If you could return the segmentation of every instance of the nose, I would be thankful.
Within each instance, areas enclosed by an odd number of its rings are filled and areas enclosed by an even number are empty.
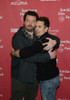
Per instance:
[[[37,27],[35,27],[35,32],[37,29]]]
[[[29,22],[30,25],[32,25],[32,22]]]
[[[36,27],[35,30],[36,34],[38,30],[38,27]]]
[[[37,32],[38,28],[37,25],[35,29]]]

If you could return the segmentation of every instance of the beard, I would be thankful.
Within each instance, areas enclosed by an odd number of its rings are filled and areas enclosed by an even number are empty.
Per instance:
[[[36,29],[34,28],[32,29],[27,29],[28,32],[32,32]]]
[[[24,26],[27,31],[29,32],[33,32],[35,29],[35,27],[33,27],[30,25],[29,25],[26,27]]]

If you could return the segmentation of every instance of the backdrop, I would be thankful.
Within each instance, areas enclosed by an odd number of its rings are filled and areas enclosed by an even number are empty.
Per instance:
[[[17,31],[20,26],[23,26],[23,17],[26,11],[31,10],[36,11],[39,15],[40,16],[44,16],[49,17],[51,25],[50,28],[49,33],[50,33],[57,36],[61,39],[61,43],[59,49],[57,51],[57,64],[60,70],[60,77],[61,81],[60,86],[57,91],[56,100],[70,100],[70,0],[0,0],[0,100],[9,100],[9,99],[11,95],[11,61],[10,52],[12,47],[11,45],[11,41],[12,37],[16,31]],[[39,89],[37,99],[37,100],[41,100],[40,93],[40,87]]]

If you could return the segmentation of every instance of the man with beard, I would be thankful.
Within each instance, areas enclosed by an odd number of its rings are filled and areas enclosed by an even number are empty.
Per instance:
[[[54,56],[56,55],[54,51],[53,53],[51,52],[49,53],[43,53],[45,54],[39,53],[34,56],[33,56],[32,60],[34,60],[34,62],[35,63],[27,61],[20,58],[14,57],[13,55],[12,59],[11,72],[12,79],[11,98],[10,100],[22,100],[23,96],[24,98],[24,100],[35,100],[37,95],[38,85],[38,83],[36,79],[36,64],[35,62],[43,62],[48,61],[51,57],[51,59],[56,57]],[[16,32],[12,39],[12,45],[15,50],[24,48],[32,45],[35,40],[37,40],[37,36],[36,38],[35,33],[34,31],[36,22],[38,18],[37,12],[36,14],[34,11],[28,11],[24,16],[24,26],[19,29],[18,32]],[[56,44],[56,41],[54,40],[52,40],[53,45]],[[38,52],[39,51],[43,48],[41,47],[42,48],[38,48]],[[56,39],[57,41],[58,43],[58,39]]]

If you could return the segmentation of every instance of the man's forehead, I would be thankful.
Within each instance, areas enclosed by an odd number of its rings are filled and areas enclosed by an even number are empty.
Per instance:
[[[26,18],[32,18],[36,19],[36,16],[28,15],[27,14]]]
[[[44,22],[42,21],[37,21],[36,24],[39,25],[37,24],[44,25]]]

